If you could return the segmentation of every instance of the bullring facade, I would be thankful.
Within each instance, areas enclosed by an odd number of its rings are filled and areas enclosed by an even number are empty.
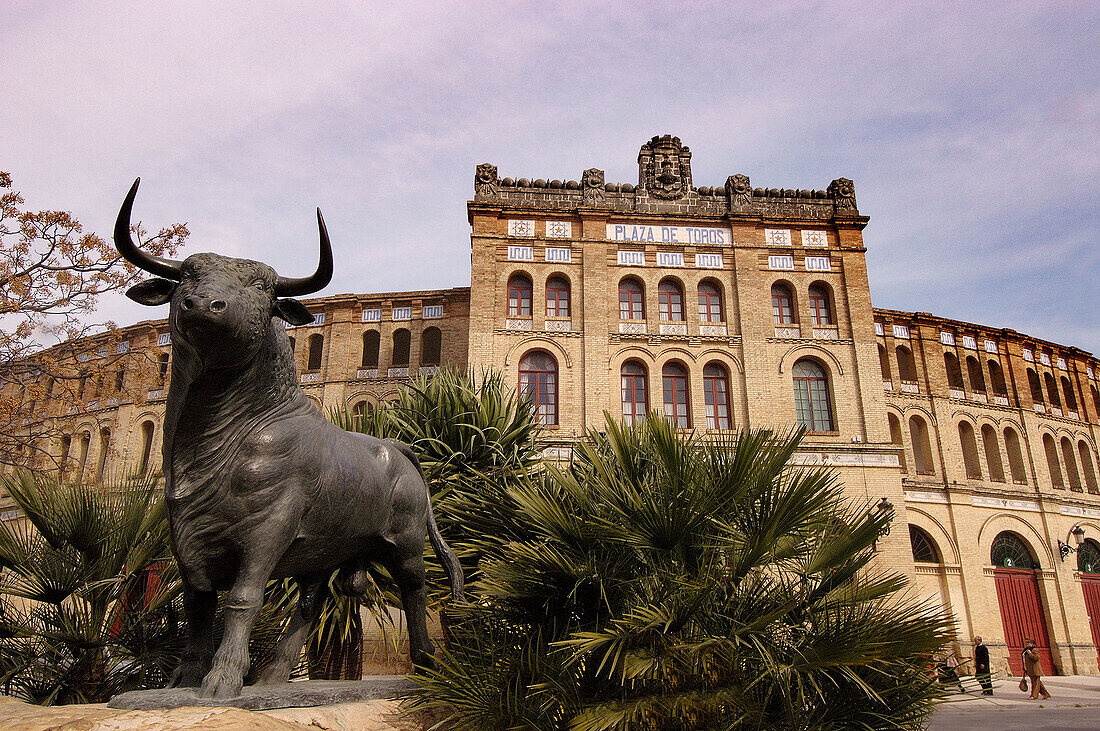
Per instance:
[[[605,410],[628,421],[655,410],[685,429],[712,432],[762,426],[784,429],[801,422],[808,431],[799,462],[835,466],[852,498],[894,506],[894,528],[879,544],[879,559],[913,577],[917,589],[953,610],[964,652],[975,633],[984,636],[1002,670],[1016,669],[1023,636],[1034,635],[1053,670],[1097,674],[1100,631],[1100,509],[1096,445],[1100,430],[1100,361],[1086,352],[1017,333],[918,313],[876,309],[871,304],[862,233],[869,219],[858,211],[852,181],[838,178],[822,190],[762,189],[737,173],[715,188],[693,185],[690,150],[668,135],[641,146],[638,183],[608,183],[600,169],[585,170],[578,181],[501,178],[492,164],[478,165],[468,209],[472,251],[471,287],[417,292],[339,295],[309,300],[315,323],[292,329],[301,386],[319,407],[362,411],[393,398],[409,377],[441,367],[493,367],[530,396],[539,415],[548,452],[562,454],[586,427],[601,424]],[[94,377],[75,402],[44,401],[41,416],[67,425],[52,452],[69,455],[69,475],[89,479],[116,469],[155,470],[171,346],[164,320],[127,327],[118,335],[129,349],[149,355],[122,377]],[[90,368],[101,350],[100,340],[87,340]]]

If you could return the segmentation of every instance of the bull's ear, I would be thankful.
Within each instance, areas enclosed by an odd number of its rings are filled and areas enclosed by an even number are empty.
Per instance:
[[[292,325],[300,326],[308,324],[313,322],[314,317],[302,303],[295,299],[289,298],[284,298],[276,301],[274,307],[274,313]]]
[[[153,278],[142,282],[128,289],[126,293],[127,297],[141,304],[150,306],[161,305],[170,301],[178,283],[166,279],[158,278]]]

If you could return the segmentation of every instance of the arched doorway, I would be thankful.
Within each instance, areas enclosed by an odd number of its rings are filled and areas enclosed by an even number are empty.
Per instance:
[[[1041,656],[1045,673],[1054,674],[1054,666],[1044,617],[1045,613],[1038,585],[1036,570],[1039,564],[1024,541],[1014,533],[1004,531],[994,538],[991,549],[991,561],[994,567],[995,582],[1005,641],[1008,648],[1009,667],[1014,675],[1023,675],[1023,666],[1021,654],[1026,637],[1034,639]]]
[[[1100,544],[1093,540],[1087,538],[1079,547],[1077,551],[1078,568],[1092,637],[1094,645],[1097,649],[1098,661],[1100,663]]]

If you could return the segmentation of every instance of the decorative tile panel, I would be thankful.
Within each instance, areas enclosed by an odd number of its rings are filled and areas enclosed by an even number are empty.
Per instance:
[[[1094,373],[1093,368],[1089,367],[1086,369],[1087,377],[1091,379],[1094,378]]]
[[[998,352],[998,346],[996,342],[991,340],[984,340],[984,351],[990,353],[994,353],[994,354]]]
[[[901,391],[909,393],[919,393],[919,387],[916,382],[906,381],[901,381]]]
[[[723,268],[723,259],[721,254],[701,254],[697,253],[695,256],[695,266],[698,268],[706,268],[719,269]]]
[[[391,378],[407,378],[409,375],[409,367],[392,367],[388,369],[387,376]]]
[[[643,322],[619,322],[619,334],[643,335],[647,333],[647,325]]]
[[[514,330],[532,330],[532,320],[528,319],[510,319],[512,318],[506,320],[506,328]]]
[[[901,339],[910,339],[910,331],[907,325],[894,324],[892,327],[892,333],[894,338]]]
[[[1074,411],[1066,411],[1066,417],[1075,420],[1079,420],[1079,416],[1078,412]]]
[[[1005,396],[993,395],[993,402],[998,405],[1005,406],[1009,406],[1009,399]]]
[[[834,340],[839,338],[838,329],[822,328],[813,328],[813,337],[816,339],[823,339]]]
[[[962,389],[958,389],[951,388],[949,391],[949,396],[952,398],[961,400],[965,399],[965,393]]]
[[[975,338],[970,336],[963,335],[961,339],[963,349],[977,350],[977,344]]]
[[[567,221],[545,221],[545,236],[552,238],[572,238],[572,223]]]
[[[831,271],[831,262],[829,257],[825,257],[807,256],[805,259],[805,267],[806,271],[826,272]]]
[[[723,337],[727,336],[728,332],[726,325],[700,325],[699,330],[699,334],[702,336],[718,336]]]
[[[107,354],[107,350],[106,346],[102,346],[97,350],[97,355],[100,357],[105,357]]]
[[[429,305],[423,307],[423,319],[438,319],[443,317],[443,305]]]
[[[165,346],[171,344],[171,334],[166,332],[158,334],[157,342],[158,346]]]
[[[793,256],[785,255],[770,255],[768,258],[769,269],[774,270],[794,270]]]
[[[884,380],[883,383],[883,387],[885,391],[893,391],[893,385],[892,381]]]
[[[158,400],[164,398],[164,390],[162,389],[148,390],[147,397],[148,400]]]
[[[378,369],[374,368],[366,369],[361,368],[357,370],[357,379],[378,378]]]
[[[123,341],[118,344],[116,354],[123,354],[129,352],[130,348],[130,341]]]
[[[1049,354],[1044,352],[1040,352],[1040,362],[1044,365],[1051,366],[1051,360]]]
[[[1034,356],[1032,351],[1028,349],[1022,350],[1022,355],[1023,359],[1029,362],[1034,362]]]
[[[789,230],[783,229],[765,229],[765,240],[766,244],[774,246],[791,246],[791,235]]]
[[[544,257],[546,262],[563,263],[571,263],[571,248],[566,248],[546,247]]]
[[[394,307],[392,311],[392,321],[402,321],[411,320],[411,307]]]
[[[1061,357],[1058,357],[1056,362],[1059,369],[1063,370],[1067,370],[1067,363],[1065,359]]]
[[[730,229],[675,226],[661,226],[626,224],[609,224],[605,228],[606,238],[610,240],[661,243],[673,243],[697,245],[727,245],[731,242]]]
[[[685,267],[683,252],[657,252],[657,265],[665,267]]]
[[[544,328],[546,331],[559,332],[571,332],[572,330],[571,320],[567,319],[563,320],[553,320],[549,319],[545,321]]]
[[[531,220],[509,220],[508,225],[508,236],[515,236],[531,237],[535,235],[535,221]]]
[[[941,344],[951,346],[955,346],[955,341],[954,334],[946,331],[940,331],[940,340]]]
[[[93,410],[99,407],[99,400],[93,400],[88,402],[87,407],[89,410]]]
[[[618,250],[618,264],[624,266],[645,266],[645,251]]]
[[[976,402],[983,403],[988,403],[987,399],[987,395],[983,393],[971,393],[971,399]]]
[[[776,338],[781,338],[785,339],[798,338],[800,337],[800,328],[796,326],[792,327],[776,327],[774,333]]]
[[[1063,413],[1061,408],[1056,406],[1050,406],[1050,412],[1051,414],[1058,417],[1062,417]]]
[[[874,324],[874,330],[876,335],[880,336],[884,336],[884,328],[883,323],[876,321]]]
[[[1040,403],[1033,403],[1033,411],[1037,413],[1045,413],[1046,409],[1044,404]]]
[[[119,398],[112,398],[107,400],[106,405],[108,407],[115,407],[119,405]]]
[[[421,375],[425,375],[429,376],[433,375],[439,371],[440,367],[437,365],[431,365],[429,366],[423,366],[419,367],[418,372]]]
[[[803,230],[801,233],[803,247],[827,247],[828,245],[826,232],[822,230]]]
[[[533,247],[527,246],[508,246],[507,253],[507,257],[509,261],[534,261],[533,251]]]
[[[318,383],[320,380],[320,372],[308,372],[300,375],[300,383]]]
[[[668,323],[662,322],[659,326],[659,331],[661,335],[687,335],[687,327],[686,323]]]
[[[364,309],[362,312],[362,322],[380,322],[382,318],[382,310],[379,308],[373,308],[371,309]]]

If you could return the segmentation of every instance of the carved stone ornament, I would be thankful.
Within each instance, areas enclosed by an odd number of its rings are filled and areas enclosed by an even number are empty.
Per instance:
[[[603,170],[593,168],[584,170],[582,178],[582,193],[584,205],[589,206],[601,204],[604,200],[605,184],[605,174]]]
[[[655,137],[643,145],[639,153],[639,187],[644,189],[648,194],[658,198],[669,200],[683,198],[691,189],[690,150],[681,144],[680,138],[667,135]]]
[[[474,180],[475,198],[495,197],[497,195],[498,177],[497,167],[489,163],[482,163],[477,166]]]
[[[737,174],[728,177],[725,185],[727,194],[730,200],[731,207],[746,207],[751,203],[752,191],[749,177],[742,174]]]
[[[835,200],[835,205],[837,210],[856,210],[857,208],[853,181],[846,178],[839,178],[831,182],[827,190],[829,196]]]

